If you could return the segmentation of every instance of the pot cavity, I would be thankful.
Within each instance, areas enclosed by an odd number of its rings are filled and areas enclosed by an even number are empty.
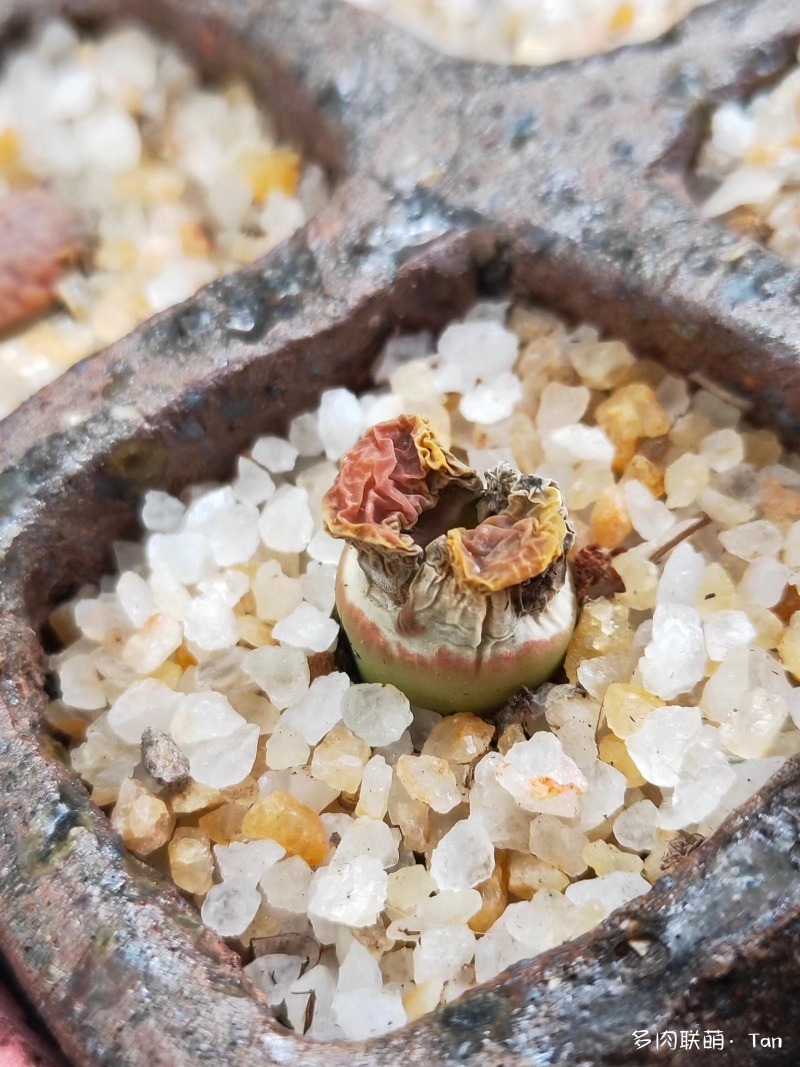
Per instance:
[[[702,147],[697,166],[697,178],[716,187],[701,206],[705,216],[719,220],[748,238],[754,238],[793,264],[800,264],[800,70],[796,66],[776,86],[757,94],[747,102],[729,101],[719,107],[712,117],[710,137]]]
[[[394,0],[353,0],[359,7],[378,13],[446,52],[461,56],[506,63],[541,65],[593,55],[624,45],[653,40],[673,27],[691,11],[709,0],[563,0],[556,4],[546,4],[530,0]]]
[[[61,19],[46,22],[31,41],[8,54],[0,70],[0,378],[3,384],[0,417],[79,359],[114,342],[154,314],[188,298],[203,285],[263,255],[304,223],[328,197],[322,170],[305,163],[294,149],[279,142],[248,85],[235,79],[217,87],[204,84],[175,48],[135,25],[118,26],[94,38],[81,34]]]
[[[195,486],[180,499],[150,491],[142,507],[143,541],[117,546],[120,571],[56,610],[51,621],[65,647],[51,661],[58,693],[47,710],[51,728],[70,743],[69,760],[132,852],[171,876],[209,925],[242,953],[247,973],[284,1023],[316,1040],[367,1038],[401,1026],[515,963],[583,933],[652,883],[800,748],[800,599],[800,462],[768,431],[748,427],[737,408],[636,356],[622,343],[534,308],[484,302],[440,334],[391,339],[373,369],[374,387],[360,397],[340,387],[325,392],[317,409],[293,419],[287,438],[264,435],[241,457],[232,484]],[[424,416],[442,448],[480,475],[504,462],[559,484],[576,534],[569,561],[583,607],[561,671],[534,692],[523,690],[491,718],[465,707],[445,716],[412,706],[402,690],[391,685],[359,682],[332,610],[341,544],[324,530],[322,502],[342,457],[369,428],[405,415]]]

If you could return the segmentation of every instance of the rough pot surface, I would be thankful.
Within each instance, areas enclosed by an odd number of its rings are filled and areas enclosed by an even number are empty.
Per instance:
[[[696,13],[661,42],[547,70],[513,70],[438,57],[407,36],[334,0],[291,1],[194,0],[189,18],[182,0],[0,0],[0,32],[17,30],[32,18],[61,9],[84,21],[138,15],[182,44],[210,73],[235,68],[281,102],[288,124],[343,181],[331,205],[301,233],[252,268],[208,287],[46,389],[0,427],[0,635],[0,775],[6,808],[0,831],[1,944],[5,957],[71,1061],[91,1065],[286,1064],[548,1064],[693,1063],[692,1050],[634,1049],[632,1030],[722,1030],[729,1064],[796,1062],[796,1049],[753,1049],[748,1033],[794,1035],[800,1028],[799,762],[791,761],[761,793],[657,884],[652,893],[616,913],[583,939],[551,951],[391,1037],[355,1046],[312,1046],[280,1028],[228,949],[205,928],[175,888],[122,850],[118,837],[42,738],[43,660],[36,632],[53,602],[109,565],[111,540],[132,531],[140,491],[226,476],[237,451],[257,432],[278,431],[329,384],[364,385],[371,357],[394,328],[438,327],[482,292],[506,288],[602,326],[675,369],[739,394],[755,420],[778,425],[790,445],[800,441],[800,276],[752,241],[738,258],[729,254],[743,239],[699,218],[681,180],[712,102],[757,87],[785,70],[800,35],[796,0],[725,0]]]

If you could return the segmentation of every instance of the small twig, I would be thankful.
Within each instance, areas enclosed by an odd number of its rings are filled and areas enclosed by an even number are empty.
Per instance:
[[[711,520],[707,515],[702,515],[677,533],[665,543],[655,548],[649,557],[650,561],[654,563],[658,563],[675,547],[680,543],[690,537],[701,529],[710,524]]]

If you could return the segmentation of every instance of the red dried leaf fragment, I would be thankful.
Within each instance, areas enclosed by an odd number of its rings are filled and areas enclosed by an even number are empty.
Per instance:
[[[328,530],[335,536],[357,541],[361,545],[373,544],[410,555],[419,554],[421,550],[407,531],[413,529],[422,513],[434,507],[442,491],[453,483],[460,483],[467,489],[479,490],[480,483],[473,472],[437,443],[426,419],[415,415],[401,415],[395,419],[375,426],[364,434],[342,460],[340,472],[333,486],[323,498],[323,511]]]
[[[76,262],[87,246],[86,234],[80,219],[72,209],[53,194],[44,189],[34,189],[12,194],[0,200],[0,333],[18,325],[49,307],[56,299],[55,287],[63,273]]]

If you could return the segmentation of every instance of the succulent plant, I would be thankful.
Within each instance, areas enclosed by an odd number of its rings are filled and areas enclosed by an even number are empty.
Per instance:
[[[536,686],[551,676],[561,663],[576,620],[576,602],[567,556],[575,535],[556,483],[518,472],[504,463],[481,478],[437,441],[429,423],[419,415],[403,415],[369,429],[342,459],[339,475],[322,502],[328,532],[347,541],[337,575],[336,606],[364,681],[391,683],[407,694],[412,703],[441,712],[465,711],[486,712],[499,707],[521,686]]]

